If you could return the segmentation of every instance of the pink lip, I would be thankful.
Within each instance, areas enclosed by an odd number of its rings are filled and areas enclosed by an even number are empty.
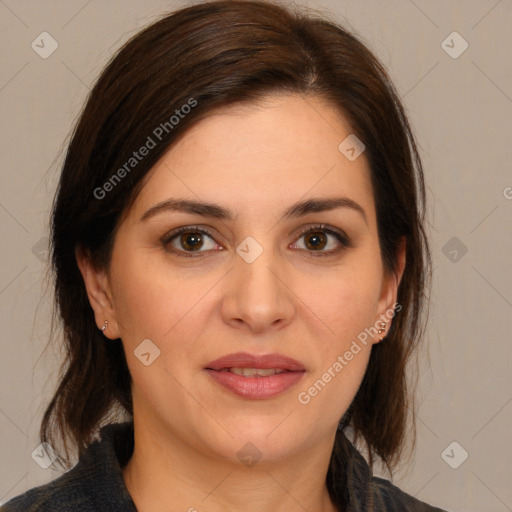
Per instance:
[[[243,352],[226,355],[209,363],[205,367],[205,369],[219,370],[236,367],[241,368],[255,368],[266,369],[273,368],[287,370],[297,372],[302,372],[306,370],[300,362],[286,356],[279,354],[255,355]]]
[[[207,364],[204,370],[219,384],[226,389],[239,396],[251,399],[267,399],[281,394],[299,381],[305,373],[304,365],[295,360],[280,354],[272,354],[261,356],[244,353],[235,353],[218,359]],[[264,377],[258,376],[246,377],[223,370],[234,367],[243,368],[257,368],[266,369],[271,368],[288,370],[282,373]]]

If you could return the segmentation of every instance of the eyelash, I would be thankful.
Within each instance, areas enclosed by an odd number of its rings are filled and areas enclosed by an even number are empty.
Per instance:
[[[333,255],[338,253],[345,249],[353,246],[352,242],[344,233],[331,229],[326,224],[316,224],[301,231],[298,236],[299,239],[309,233],[318,231],[322,231],[335,237],[341,245],[341,248],[328,251],[305,251],[312,257],[324,257]],[[193,233],[198,233],[205,234],[214,240],[214,236],[207,228],[196,226],[184,226],[173,231],[165,235],[161,240],[161,242],[165,249],[170,251],[182,257],[202,257],[202,253],[210,251],[182,251],[168,246],[173,239],[186,232]]]

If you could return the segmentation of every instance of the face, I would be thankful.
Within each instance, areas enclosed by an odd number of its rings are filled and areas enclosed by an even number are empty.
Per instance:
[[[365,373],[372,346],[380,340],[376,323],[394,307],[399,277],[385,274],[380,255],[374,200],[365,153],[351,162],[337,147],[352,131],[342,116],[329,104],[317,98],[289,95],[268,97],[264,105],[236,106],[205,118],[193,128],[151,169],[146,183],[117,231],[109,271],[93,270],[85,259],[79,260],[99,328],[108,318],[107,338],[121,337],[132,379],[135,416],[143,419],[147,428],[209,455],[235,460],[241,447],[251,441],[266,459],[277,459],[333,439],[338,422],[353,399]],[[212,360],[242,352],[254,356],[256,360],[225,360],[220,367],[278,368],[277,376],[245,376],[212,368]],[[171,203],[177,199],[218,205],[216,209],[177,210]],[[319,208],[300,207],[290,211],[293,204],[320,200]],[[294,359],[300,365],[293,368],[278,355]],[[334,200],[329,209],[321,201]],[[265,361],[258,356],[276,355]]]

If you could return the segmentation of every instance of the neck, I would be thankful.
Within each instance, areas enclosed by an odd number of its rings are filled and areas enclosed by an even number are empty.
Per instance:
[[[135,441],[133,455],[123,470],[123,477],[128,490],[139,512],[164,512],[170,509],[191,512],[223,512],[227,510],[254,512],[269,510],[276,512],[341,512],[330,499],[326,484],[326,477],[332,444],[332,439],[314,446],[306,452],[301,452],[279,460],[262,460],[253,465],[246,465],[211,454],[182,442],[178,434],[160,429],[148,422],[139,423],[134,417],[134,433]]]

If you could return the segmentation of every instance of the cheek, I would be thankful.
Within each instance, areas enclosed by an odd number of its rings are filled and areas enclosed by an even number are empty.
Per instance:
[[[378,302],[380,294],[380,260],[369,252],[334,272],[330,273],[329,278],[317,280],[317,284],[325,283],[324,287],[316,287],[313,293],[305,287],[301,292],[309,309],[318,315],[321,320],[318,324],[317,336],[312,339],[323,339],[315,347],[317,362],[311,376],[298,390],[297,397],[300,406],[305,408],[305,422],[310,414],[312,418],[322,414],[328,422],[336,423],[347,409],[355,396],[364,376],[372,348],[371,330],[378,318]],[[310,313],[311,322],[314,315]]]
[[[119,236],[112,257],[111,268],[112,284],[115,306],[116,317],[121,326],[123,341],[147,337],[155,336],[154,325],[156,319],[163,316],[167,305],[163,299],[164,295],[168,296],[174,292],[162,279],[164,275],[144,253],[135,244],[131,244],[128,237]],[[173,310],[166,312],[172,314]]]
[[[208,305],[207,297],[200,300],[213,283],[208,286],[208,279],[198,280],[185,279],[184,274],[159,265],[156,257],[150,265],[149,258],[132,256],[113,259],[112,276],[116,315],[121,331],[121,336],[129,370],[135,385],[132,392],[142,398],[156,410],[162,402],[167,402],[170,394],[178,401],[183,393],[179,382],[184,382],[190,367],[191,361],[197,360],[197,344],[193,342],[201,335],[207,323],[204,319]],[[145,366],[141,354],[150,353],[148,366]],[[143,350],[139,347],[148,347]]]
[[[332,340],[337,349],[342,349],[345,342],[357,336],[360,332],[374,324],[378,317],[378,306],[381,289],[381,269],[380,260],[370,253],[366,253],[346,260],[342,266],[315,277],[314,287],[309,279],[301,284],[297,283],[298,295],[314,314],[321,320],[321,324],[328,337]]]
[[[186,350],[192,350],[192,341],[199,336],[207,323],[205,319],[209,297],[203,297],[219,277],[191,277],[177,269],[172,269],[160,263],[160,258],[140,257],[132,256],[128,258],[119,257],[112,262],[116,264],[113,276],[116,315],[120,326],[124,346],[132,350],[145,339],[149,338],[158,346],[163,355],[173,346],[182,341],[183,348],[173,351],[173,359],[177,360],[187,356]]]
[[[324,360],[324,364],[315,372],[310,377],[296,392],[297,407],[300,417],[300,422],[307,431],[318,429],[320,424],[332,428],[340,421],[352,402],[364,377],[371,351],[371,345],[361,343],[357,341],[348,341],[341,340],[330,352]]]
[[[327,343],[325,335],[321,343],[317,343],[315,350],[317,363],[308,379],[301,385],[296,394],[298,406],[303,413],[302,417],[303,421],[308,422],[312,419],[322,417],[325,424],[334,425],[339,421],[352,402],[364,377],[372,347],[371,338],[364,330],[370,326],[371,312],[366,309],[357,307],[357,302],[352,300],[355,297],[346,291],[332,300],[338,307],[325,312],[326,321],[335,335],[331,333],[328,338],[331,342]]]

